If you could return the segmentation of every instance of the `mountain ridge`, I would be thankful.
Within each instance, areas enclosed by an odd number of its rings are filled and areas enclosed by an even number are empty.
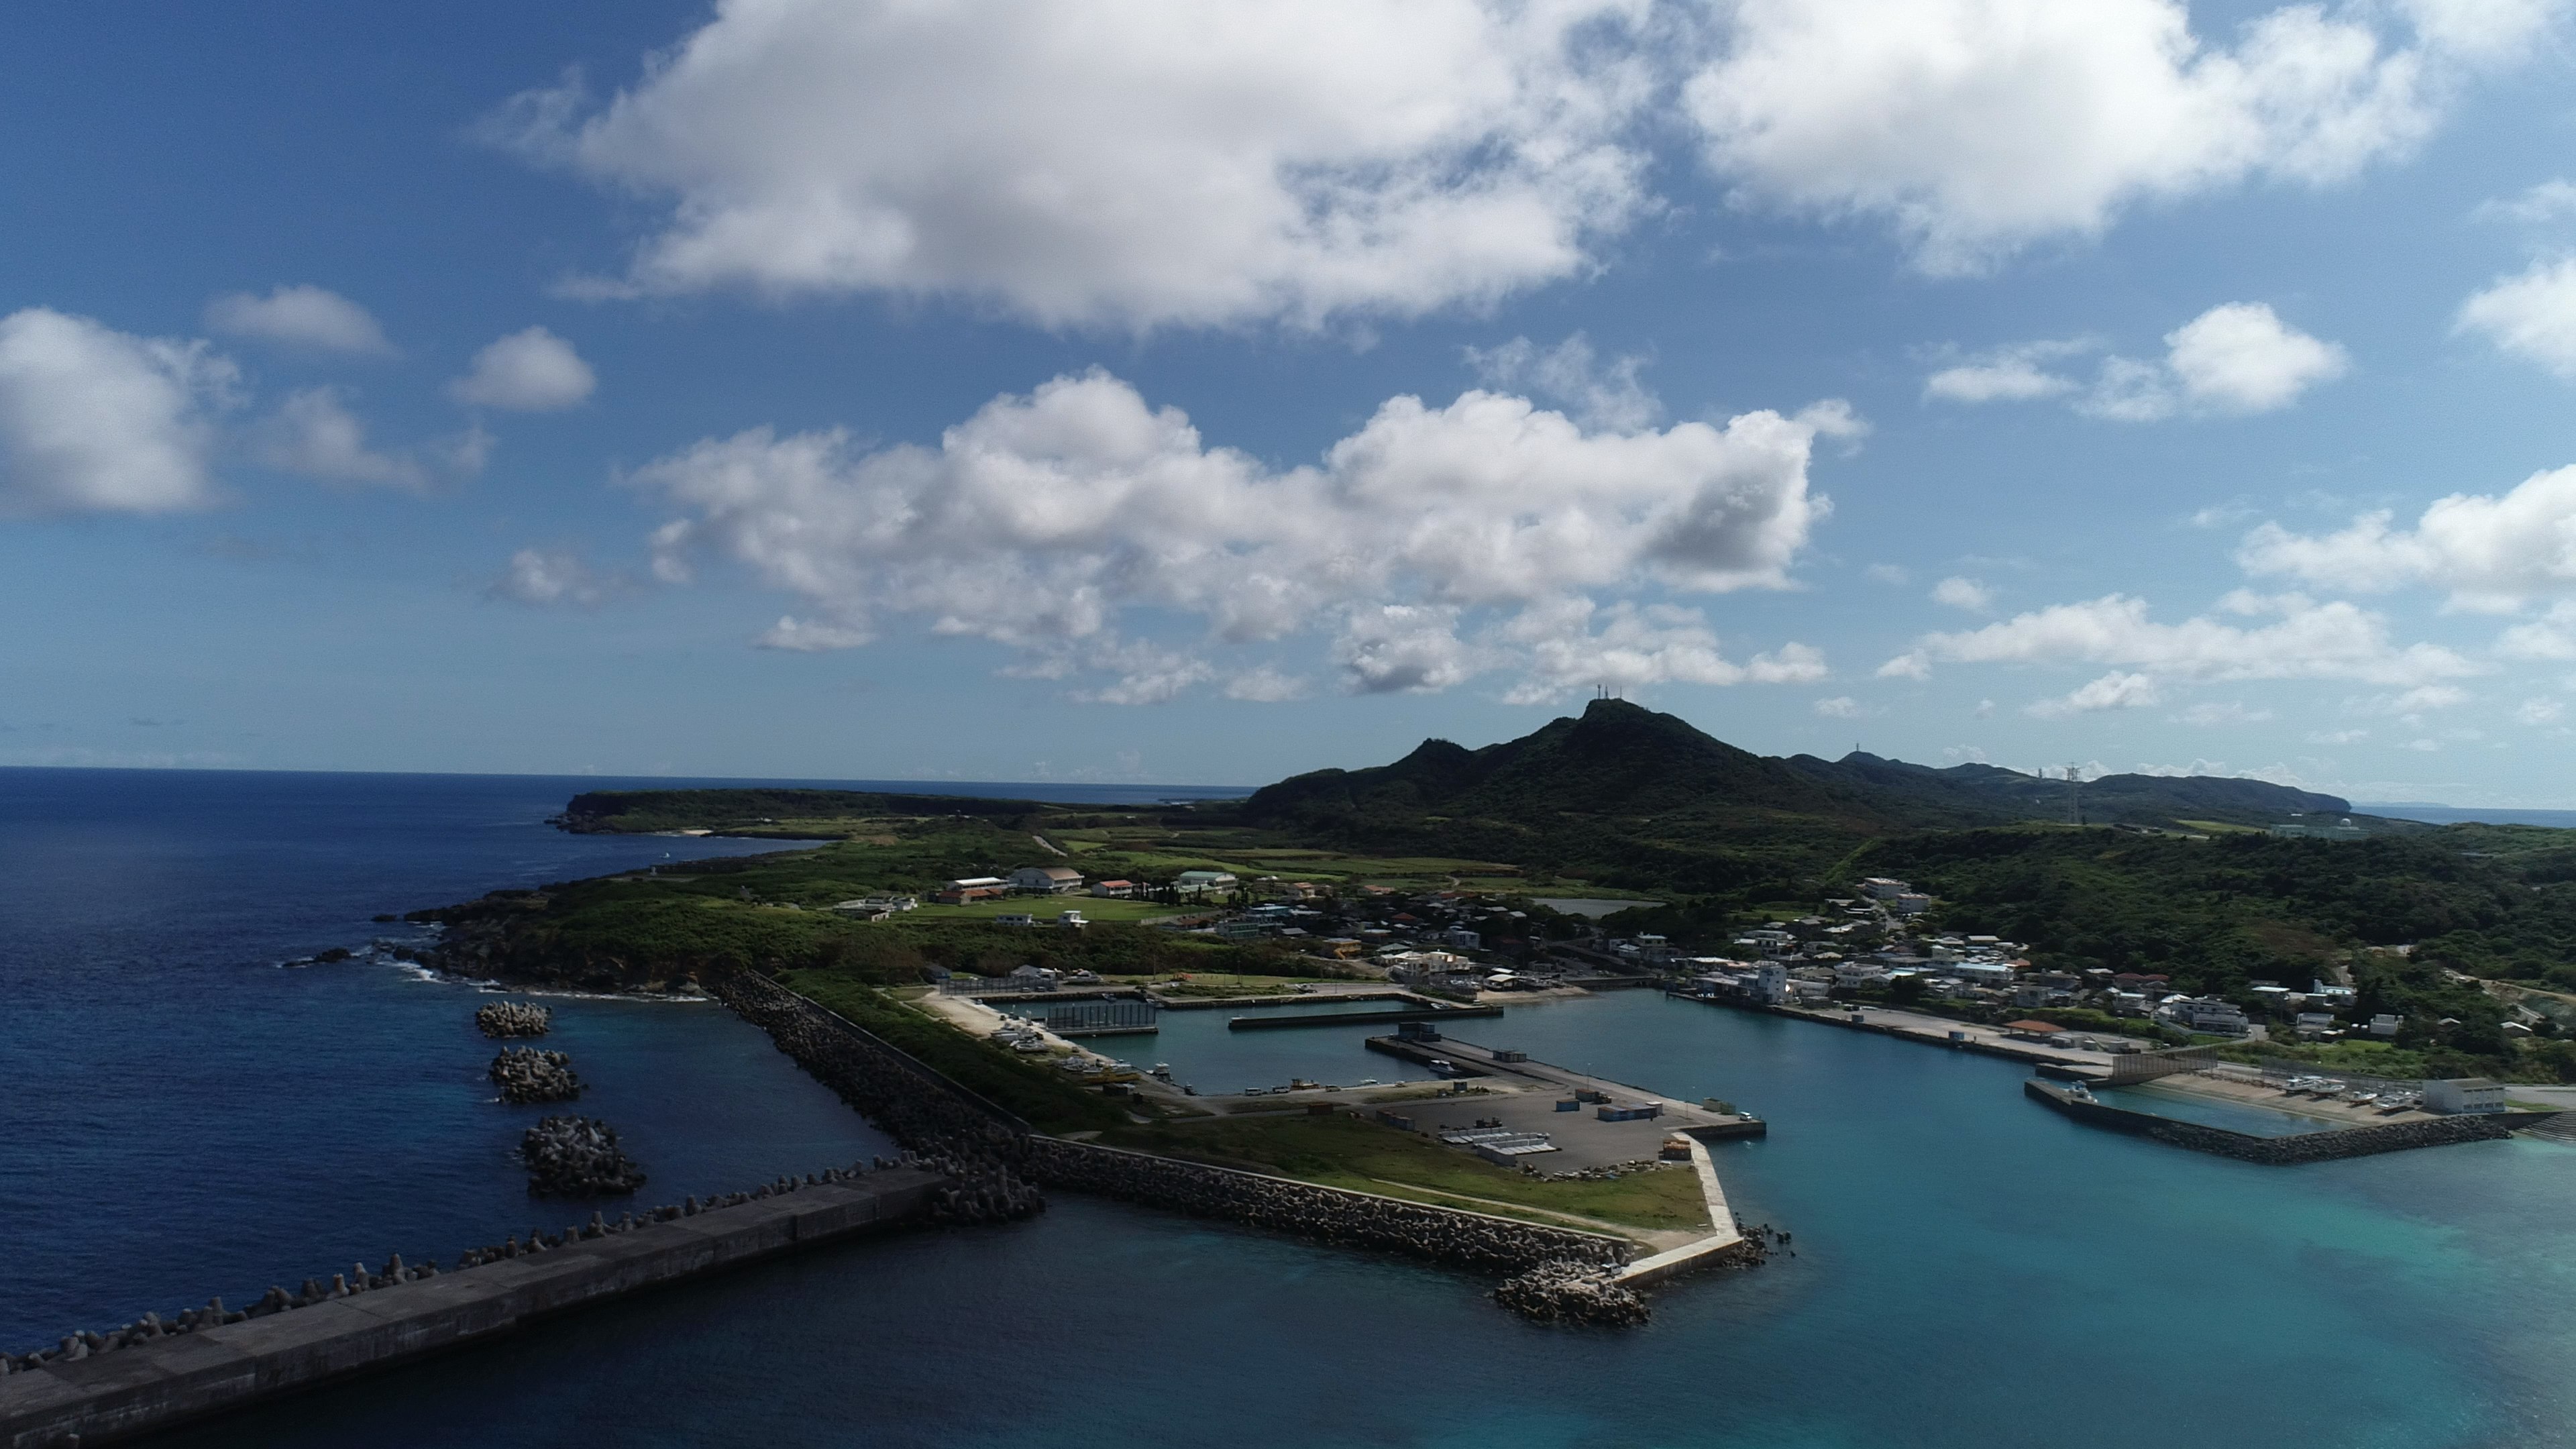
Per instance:
[[[1525,736],[1474,749],[1432,738],[1390,765],[1307,772],[1256,790],[1237,810],[1250,823],[1337,833],[1418,833],[1436,822],[1531,828],[1573,820],[1649,822],[1733,814],[1734,820],[1710,818],[1719,835],[1739,835],[1742,825],[1780,826],[1788,816],[1862,835],[1917,829],[1970,828],[2068,817],[2068,784],[1982,763],[1933,768],[1856,751],[1836,761],[1810,755],[1760,756],[1725,743],[1678,717],[1618,700],[1595,700],[1579,716],[1558,718]],[[2120,774],[2081,783],[2078,794],[2088,823],[2183,829],[2198,821],[2257,828],[2308,815],[2348,816],[2352,807],[2339,797],[2237,777]]]

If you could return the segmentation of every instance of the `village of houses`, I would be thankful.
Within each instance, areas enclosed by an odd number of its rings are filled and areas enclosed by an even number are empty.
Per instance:
[[[1878,877],[1858,881],[1856,896],[1823,900],[1817,913],[1736,933],[1728,956],[1687,955],[1659,934],[1611,935],[1585,916],[1560,913],[1542,901],[1451,891],[1408,892],[1375,886],[1333,888],[1206,869],[1182,871],[1168,881],[1091,880],[1069,866],[1050,865],[948,881],[927,899],[946,907],[1009,900],[1031,907],[984,917],[997,926],[1079,929],[1090,923],[1076,900],[1156,900],[1174,908],[1152,924],[1232,940],[1266,940],[1330,967],[1318,974],[1370,977],[1461,1002],[1497,995],[1655,984],[1687,995],[1772,1007],[1817,1008],[1854,1003],[1972,1010],[2019,1036],[2121,1052],[2157,1044],[2106,1031],[2082,1034],[2045,1020],[2005,1020],[2012,1011],[2098,1012],[2103,1018],[2152,1023],[2175,1035],[2333,1039],[2348,1033],[2386,1039],[2402,1025],[2394,1015],[2353,1022],[2354,988],[2325,982],[2253,984],[2250,1003],[2182,993],[2162,974],[2035,969],[2020,944],[1988,935],[1948,935],[1921,926],[1935,900],[1900,880]],[[843,902],[835,910],[879,921],[923,904],[917,896],[878,896]],[[1046,972],[1030,967],[1028,984],[1044,989]]]

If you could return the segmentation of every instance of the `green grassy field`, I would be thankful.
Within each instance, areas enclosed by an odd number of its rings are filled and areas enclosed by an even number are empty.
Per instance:
[[[1320,1184],[1476,1207],[1453,1199],[1479,1199],[1651,1230],[1706,1230],[1708,1221],[1696,1174],[1682,1169],[1649,1170],[1610,1181],[1549,1182],[1489,1164],[1459,1149],[1378,1123],[1347,1117],[1296,1116],[1173,1121],[1149,1126],[1125,1125],[1103,1135],[1102,1142],[1212,1164],[1272,1172]]]

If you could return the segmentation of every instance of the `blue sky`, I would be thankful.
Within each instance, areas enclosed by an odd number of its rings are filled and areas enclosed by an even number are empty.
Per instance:
[[[2569,15],[2555,0],[2411,0],[2319,7],[2028,0],[1564,0],[1061,7],[751,0],[719,6],[22,6],[0,59],[8,262],[0,319],[0,763],[1246,783],[1389,758],[1430,734],[1477,744],[1522,733],[1606,684],[1754,750],[2256,774],[2369,799],[2576,806],[2567,750],[2576,665],[2576,242]]]

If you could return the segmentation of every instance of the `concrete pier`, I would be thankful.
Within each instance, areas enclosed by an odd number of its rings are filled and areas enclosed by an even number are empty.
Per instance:
[[[1505,1013],[1501,1006],[1479,1005],[1352,1012],[1324,1012],[1231,1018],[1228,1028],[1233,1031],[1385,1024],[1424,1021],[1442,1023],[1459,1019],[1500,1017]]]
[[[1734,1261],[1742,1256],[1748,1241],[1735,1225],[1735,1217],[1715,1170],[1715,1165],[1705,1141],[1697,1135],[1686,1134],[1713,1230],[1709,1237],[1637,1260],[1623,1268],[1613,1281],[1631,1288],[1645,1287],[1698,1268]]]
[[[2025,1094],[2076,1120],[2095,1126],[2141,1135],[2176,1146],[2262,1165],[2297,1165],[2427,1147],[2505,1139],[2520,1123],[2513,1114],[2438,1117],[2381,1125],[2344,1128],[2269,1138],[2173,1119],[2103,1103],[2053,1082],[2032,1078],[2022,1084]]]
[[[46,1449],[109,1442],[494,1337],[535,1319],[829,1239],[903,1221],[923,1212],[948,1178],[915,1168],[887,1168],[853,1181],[819,1184],[479,1266],[443,1272],[416,1280],[0,1376],[0,1447]]]

